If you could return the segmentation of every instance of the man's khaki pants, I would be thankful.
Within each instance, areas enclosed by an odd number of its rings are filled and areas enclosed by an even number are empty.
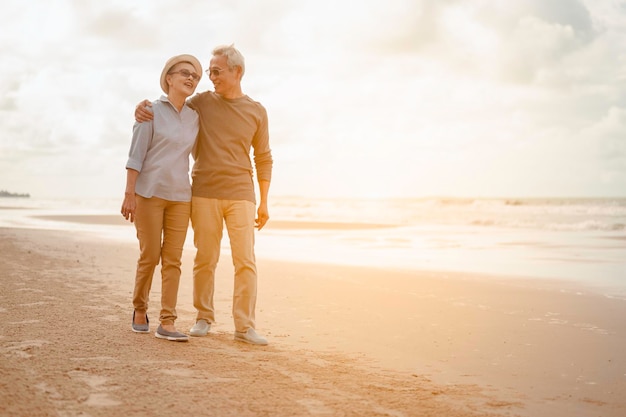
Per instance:
[[[137,265],[133,302],[135,310],[147,311],[150,291],[155,268],[161,260],[161,273],[162,277],[160,322],[166,324],[173,323],[177,317],[176,308],[181,270],[181,260],[183,248],[189,224],[190,212],[190,202],[177,202],[165,200],[156,197],[146,198],[136,195],[137,202],[135,223],[140,249],[140,255]]]
[[[214,294],[215,271],[219,258],[223,227],[225,222],[229,237],[234,269],[234,288],[232,312],[236,331],[243,332],[255,327],[255,310],[257,294],[257,275],[254,248],[254,230],[255,206],[252,202],[244,200],[222,200],[197,197],[192,197],[191,219],[194,232],[194,242],[197,249],[193,271],[194,284],[193,297],[194,307],[198,310],[197,319],[203,319],[210,323],[215,323]]]

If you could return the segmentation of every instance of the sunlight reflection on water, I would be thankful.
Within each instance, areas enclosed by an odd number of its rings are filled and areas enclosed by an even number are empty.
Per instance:
[[[569,206],[561,201],[527,203],[528,207],[493,201],[476,203],[462,201],[458,205],[428,201],[410,201],[404,206],[378,201],[325,201],[307,204],[301,200],[279,199],[268,226],[256,235],[257,257],[262,258],[303,262],[317,262],[415,270],[442,270],[484,273],[506,276],[518,276],[572,280],[613,294],[626,295],[626,236],[619,226],[626,218],[626,201],[586,200],[582,202],[574,199]],[[91,232],[110,239],[135,242],[134,226],[124,222],[119,212],[119,201],[113,199],[94,201],[43,201],[19,199],[0,200],[0,227],[19,227]],[[186,244],[186,250],[193,250],[193,232],[191,229]],[[475,218],[491,218],[487,225],[476,223]],[[228,251],[228,239],[223,239],[223,248]]]

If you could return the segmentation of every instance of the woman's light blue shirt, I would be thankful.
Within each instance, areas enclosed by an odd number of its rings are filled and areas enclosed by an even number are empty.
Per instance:
[[[136,183],[135,190],[136,194],[146,198],[156,197],[171,201],[191,201],[191,189],[189,173],[189,156],[195,142],[199,127],[198,114],[185,104],[180,112],[171,104],[166,96],[161,96],[159,100],[153,102],[151,107],[154,117],[152,121],[140,123],[136,122],[133,128],[133,135],[126,168],[134,169],[139,172]]]

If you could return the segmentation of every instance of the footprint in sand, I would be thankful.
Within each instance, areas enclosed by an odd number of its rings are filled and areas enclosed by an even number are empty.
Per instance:
[[[84,403],[90,406],[104,407],[115,406],[122,404],[121,402],[111,399],[107,393],[90,393],[89,397]]]
[[[195,386],[198,384],[229,383],[233,383],[239,381],[239,378],[220,377],[209,374],[203,373],[200,375],[189,369],[181,368],[174,369],[162,369],[158,371],[171,377],[172,377],[181,379],[176,384]]]
[[[72,371],[67,374],[72,378],[80,380],[88,385],[90,389],[89,395],[85,401],[85,404],[90,406],[103,407],[116,406],[121,404],[121,402],[113,399],[107,391],[118,389],[119,388],[110,388],[106,386],[108,378],[101,376],[93,375],[83,371]]]
[[[80,307],[83,308],[98,311],[106,311],[110,310],[110,307],[106,306],[96,306],[88,305],[84,305]]]
[[[40,301],[36,302],[28,303],[24,303],[17,305],[20,307],[24,307],[39,306],[47,304],[48,303],[43,301]]]
[[[11,322],[7,322],[7,324],[16,325],[30,324],[34,324],[40,322],[40,320],[35,319],[31,319],[29,320],[17,321]]]
[[[63,399],[63,397],[56,388],[52,387],[44,382],[42,382],[35,385],[33,386],[37,389],[43,394],[47,396],[49,398],[53,400],[59,400]]]
[[[334,410],[328,407],[321,401],[314,399],[302,399],[297,401],[298,403],[306,408],[309,414],[316,415],[334,415]]]
[[[120,320],[121,319],[117,316],[115,315],[109,315],[105,316],[99,317],[100,320],[103,320],[109,322],[119,322]]]
[[[297,383],[301,383],[306,385],[310,385],[314,383],[310,375],[303,373],[290,371],[286,369],[277,369],[280,373],[288,377],[293,381]]]
[[[43,340],[24,340],[26,341],[8,343],[8,346],[0,350],[7,355],[14,355],[23,358],[29,358],[33,356],[32,352],[37,348],[41,348],[45,344],[49,343],[49,341]]]

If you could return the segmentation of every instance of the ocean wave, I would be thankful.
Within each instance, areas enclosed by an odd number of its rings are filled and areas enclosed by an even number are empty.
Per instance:
[[[622,223],[606,223],[592,220],[588,220],[582,222],[570,224],[561,224],[559,223],[546,225],[549,230],[580,231],[621,231],[626,230],[626,224]]]
[[[577,222],[568,223],[562,222],[557,222],[545,223],[529,221],[515,220],[477,219],[470,221],[470,226],[488,227],[511,228],[538,229],[558,231],[598,231],[617,232],[626,230],[626,223],[616,222],[605,222],[594,220],[588,220]]]
[[[457,198],[435,197],[397,199],[369,199],[327,198],[323,199],[292,197],[277,197],[272,199],[270,210],[274,220],[295,220],[299,221],[392,224],[403,226],[443,225],[464,227],[519,228],[542,230],[623,232],[626,228],[626,198],[571,199],[557,198]],[[0,210],[4,217],[16,216],[16,206],[20,206],[24,215],[32,211],[45,214],[86,214],[118,214],[120,201],[116,198],[97,200],[49,200],[27,199],[21,202],[2,202],[6,210]]]

